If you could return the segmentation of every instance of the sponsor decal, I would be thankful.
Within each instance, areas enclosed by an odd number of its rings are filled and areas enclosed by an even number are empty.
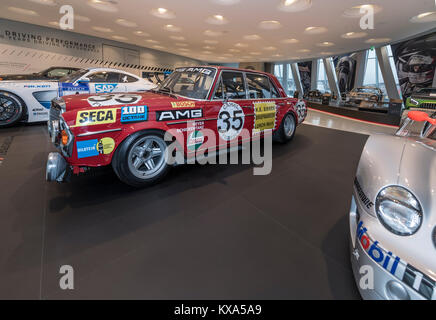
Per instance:
[[[120,120],[122,123],[129,122],[146,121],[147,119],[148,110],[147,106],[127,106],[125,107],[121,107],[121,120]]]
[[[360,185],[357,179],[358,178],[355,178],[354,183],[355,186],[359,197],[360,199],[366,207],[367,209],[371,209],[374,205],[374,204],[366,195]]]
[[[180,101],[178,102],[171,102],[172,107],[175,108],[195,108],[196,105],[194,101]]]
[[[156,111],[156,120],[159,121],[183,120],[202,118],[203,116],[203,110],[201,109],[187,109],[185,110],[172,110],[160,111]]]
[[[89,104],[93,107],[111,106],[116,105],[130,105],[135,104],[143,98],[139,95],[129,94],[102,94],[100,95],[90,96],[87,100]]]
[[[428,299],[436,299],[436,282],[430,278],[391,252],[388,252],[381,247],[378,241],[373,241],[367,233],[367,228],[363,226],[363,221],[360,221],[357,227],[356,237],[363,249],[368,255],[375,262],[388,272],[423,296]]]
[[[244,127],[245,115],[242,109],[238,104],[231,102],[226,102],[221,108],[218,115],[217,126],[218,131],[220,136],[223,140],[228,141],[232,140],[238,136]]]
[[[95,84],[95,92],[98,93],[110,93],[114,90],[116,89],[117,85],[116,83],[111,83],[113,84],[108,83],[106,84]]]
[[[52,86],[48,85],[24,85],[24,88],[49,88]]]
[[[269,102],[254,102],[254,110],[255,114],[254,121],[254,131],[257,132],[274,129],[275,125],[276,117],[276,105],[274,101]]]
[[[193,131],[188,135],[187,142],[187,149],[190,151],[196,151],[204,142],[204,138],[205,140],[203,133],[200,131]]]
[[[113,109],[86,110],[84,111],[79,111],[77,114],[76,123],[76,127],[82,126],[86,126],[103,124],[116,123],[116,115],[117,109],[111,108]]]
[[[295,106],[295,110],[297,114],[298,120],[299,123],[304,120],[305,116],[306,118],[307,112],[306,104],[303,100],[299,100]]]
[[[79,159],[84,158],[97,156],[102,154],[106,155],[112,153],[115,147],[115,141],[111,138],[103,138],[99,140],[97,139],[81,141],[78,141],[76,144],[78,157]]]
[[[201,130],[204,129],[204,122],[202,121],[198,121],[189,123],[187,127],[177,129],[178,134],[179,133],[190,132],[197,130]]]
[[[208,75],[209,75],[214,71],[211,69],[203,68],[193,67],[195,68],[189,67],[191,68],[177,68],[176,71],[179,72],[193,72],[200,73]]]

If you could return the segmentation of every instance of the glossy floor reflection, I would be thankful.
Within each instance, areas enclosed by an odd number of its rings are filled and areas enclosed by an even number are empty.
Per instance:
[[[314,109],[308,109],[308,115],[304,123],[308,125],[312,125],[327,128],[357,133],[369,135],[372,134],[394,134],[398,128],[392,126],[380,124],[376,124],[359,120],[357,120],[316,110]]]

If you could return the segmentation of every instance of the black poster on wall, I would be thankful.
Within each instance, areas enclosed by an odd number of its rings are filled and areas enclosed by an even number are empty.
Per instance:
[[[307,61],[305,62],[299,62],[298,65],[300,76],[301,82],[305,93],[309,92],[311,89],[311,81],[312,65],[312,61]]]
[[[436,32],[435,32],[428,35],[396,44],[392,46],[393,55],[404,100],[419,88],[436,86],[435,74],[436,62]]]
[[[356,72],[356,61],[355,57],[356,53],[348,54],[347,55],[339,56],[333,58],[336,71],[337,78],[339,89],[341,93],[347,93],[353,89],[355,80]]]

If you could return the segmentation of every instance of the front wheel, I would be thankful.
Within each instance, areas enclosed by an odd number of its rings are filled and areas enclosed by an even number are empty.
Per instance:
[[[293,138],[295,134],[296,128],[296,122],[294,117],[291,113],[287,113],[284,117],[278,130],[274,133],[274,139],[281,143],[285,143],[291,141]]]
[[[141,133],[143,134],[134,135],[126,139],[117,150],[112,163],[115,172],[121,181],[135,187],[143,187],[160,181],[167,173],[170,168],[165,159],[165,152],[167,145],[163,138],[163,134],[156,132]]]
[[[16,96],[10,93],[6,92],[0,92],[0,127],[5,127],[13,125],[22,119],[24,112],[24,106],[21,100]]]

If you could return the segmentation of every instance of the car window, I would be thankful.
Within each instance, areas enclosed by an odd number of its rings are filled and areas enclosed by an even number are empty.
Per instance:
[[[281,98],[281,97],[277,89],[274,84],[270,82],[271,90],[271,97],[274,98]]]
[[[120,82],[123,83],[133,83],[138,81],[138,79],[129,75],[121,74],[120,77]]]
[[[88,77],[90,80],[90,82],[99,83],[104,83],[109,82],[114,83],[118,83],[120,78],[120,74],[115,72],[97,72],[88,76]]]
[[[63,77],[71,73],[72,71],[71,69],[65,68],[56,68],[51,70],[47,73],[47,77],[52,78],[56,78]]]
[[[226,71],[222,73],[222,79],[224,92],[229,99],[247,99],[246,95],[244,78],[242,72],[230,72]]]
[[[261,75],[251,74],[247,74],[247,83],[249,95],[250,100],[251,99],[270,99],[271,97],[271,88],[269,78],[265,76]]]
[[[217,87],[215,91],[214,100],[220,100],[224,99],[223,90],[223,88],[221,76],[216,85]]]

